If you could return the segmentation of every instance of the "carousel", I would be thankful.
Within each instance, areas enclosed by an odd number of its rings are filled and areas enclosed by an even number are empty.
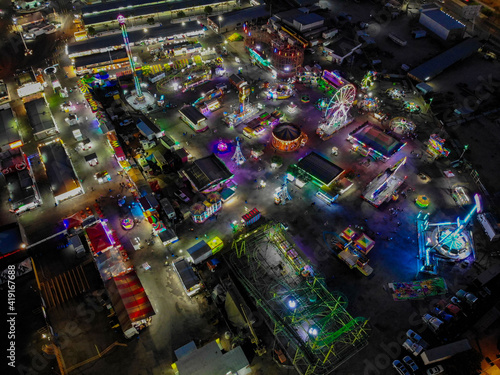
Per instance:
[[[301,131],[299,127],[293,124],[289,123],[283,123],[278,125],[273,129],[272,136],[272,146],[276,149],[280,151],[287,152],[291,152],[297,150],[306,143],[308,138],[306,134]]]
[[[217,192],[212,192],[207,195],[206,200],[202,203],[198,202],[192,205],[190,209],[192,219],[196,223],[202,223],[215,214],[221,209],[222,205],[222,200],[221,195]]]
[[[389,98],[390,98],[397,101],[401,100],[405,97],[405,93],[403,90],[395,88],[391,88],[385,91]]]
[[[411,121],[404,117],[395,117],[397,118],[393,118],[390,122],[390,127],[391,131],[397,134],[402,135],[408,135],[414,132],[416,128],[416,125]]]
[[[269,88],[267,95],[268,99],[276,99],[280,100],[287,99],[294,95],[294,86],[291,84],[275,84]]]
[[[411,113],[416,113],[421,111],[421,107],[414,102],[412,102],[404,101],[403,106],[404,110]]]
[[[359,101],[358,107],[362,110],[366,112],[378,112],[380,107],[379,104],[379,99],[376,97],[372,97],[368,95],[364,95],[363,99]]]

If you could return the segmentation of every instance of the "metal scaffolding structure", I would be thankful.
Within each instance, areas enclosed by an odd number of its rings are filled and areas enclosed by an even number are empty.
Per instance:
[[[274,32],[270,33],[261,29],[255,29],[245,36],[245,45],[249,52],[252,60],[267,68],[275,69],[279,77],[288,77],[295,76],[299,67],[301,67],[304,61],[304,48],[298,44],[290,44],[288,35],[286,38],[278,33]]]
[[[287,236],[281,223],[268,222],[250,232],[241,235],[233,241],[232,247],[235,251],[226,256],[239,280],[258,306],[264,311],[265,322],[274,335],[276,340],[300,375],[324,375],[329,374],[367,345],[368,331],[368,320],[361,317],[354,318],[346,311],[347,299],[342,294],[328,291],[322,277],[307,263],[300,256],[295,245]]]

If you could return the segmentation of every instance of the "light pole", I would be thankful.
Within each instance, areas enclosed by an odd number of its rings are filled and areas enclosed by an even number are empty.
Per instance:
[[[224,17],[220,16],[218,18],[219,23],[218,21],[219,25],[219,34],[221,34],[221,21],[223,18]]]
[[[25,42],[23,35],[22,28],[20,32],[19,30],[19,33],[21,37],[23,44],[25,48],[25,56],[32,55],[33,51],[28,48]],[[17,18],[13,17],[15,18],[12,19],[15,26],[15,30],[18,31],[17,28]]]

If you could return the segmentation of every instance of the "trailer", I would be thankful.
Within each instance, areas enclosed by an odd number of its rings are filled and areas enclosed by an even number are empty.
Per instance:
[[[427,365],[439,362],[450,358],[455,355],[472,349],[468,339],[465,339],[452,343],[444,345],[431,349],[425,351],[421,354],[421,358],[424,364]]]
[[[322,35],[323,39],[330,39],[334,37],[334,36],[338,34],[339,30],[337,29],[333,29],[323,32]]]
[[[390,39],[395,43],[401,46],[405,46],[407,45],[407,41],[400,38],[396,35],[392,33],[389,33],[388,35],[389,39]]]

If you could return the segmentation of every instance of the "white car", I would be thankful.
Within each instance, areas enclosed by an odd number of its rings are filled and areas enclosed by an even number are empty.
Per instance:
[[[407,339],[403,344],[402,346],[416,357],[422,352],[423,348],[422,346],[421,346],[409,339]]]
[[[444,370],[443,366],[439,365],[437,366],[436,366],[427,370],[426,374],[429,375],[436,375],[440,374],[444,372]]]

